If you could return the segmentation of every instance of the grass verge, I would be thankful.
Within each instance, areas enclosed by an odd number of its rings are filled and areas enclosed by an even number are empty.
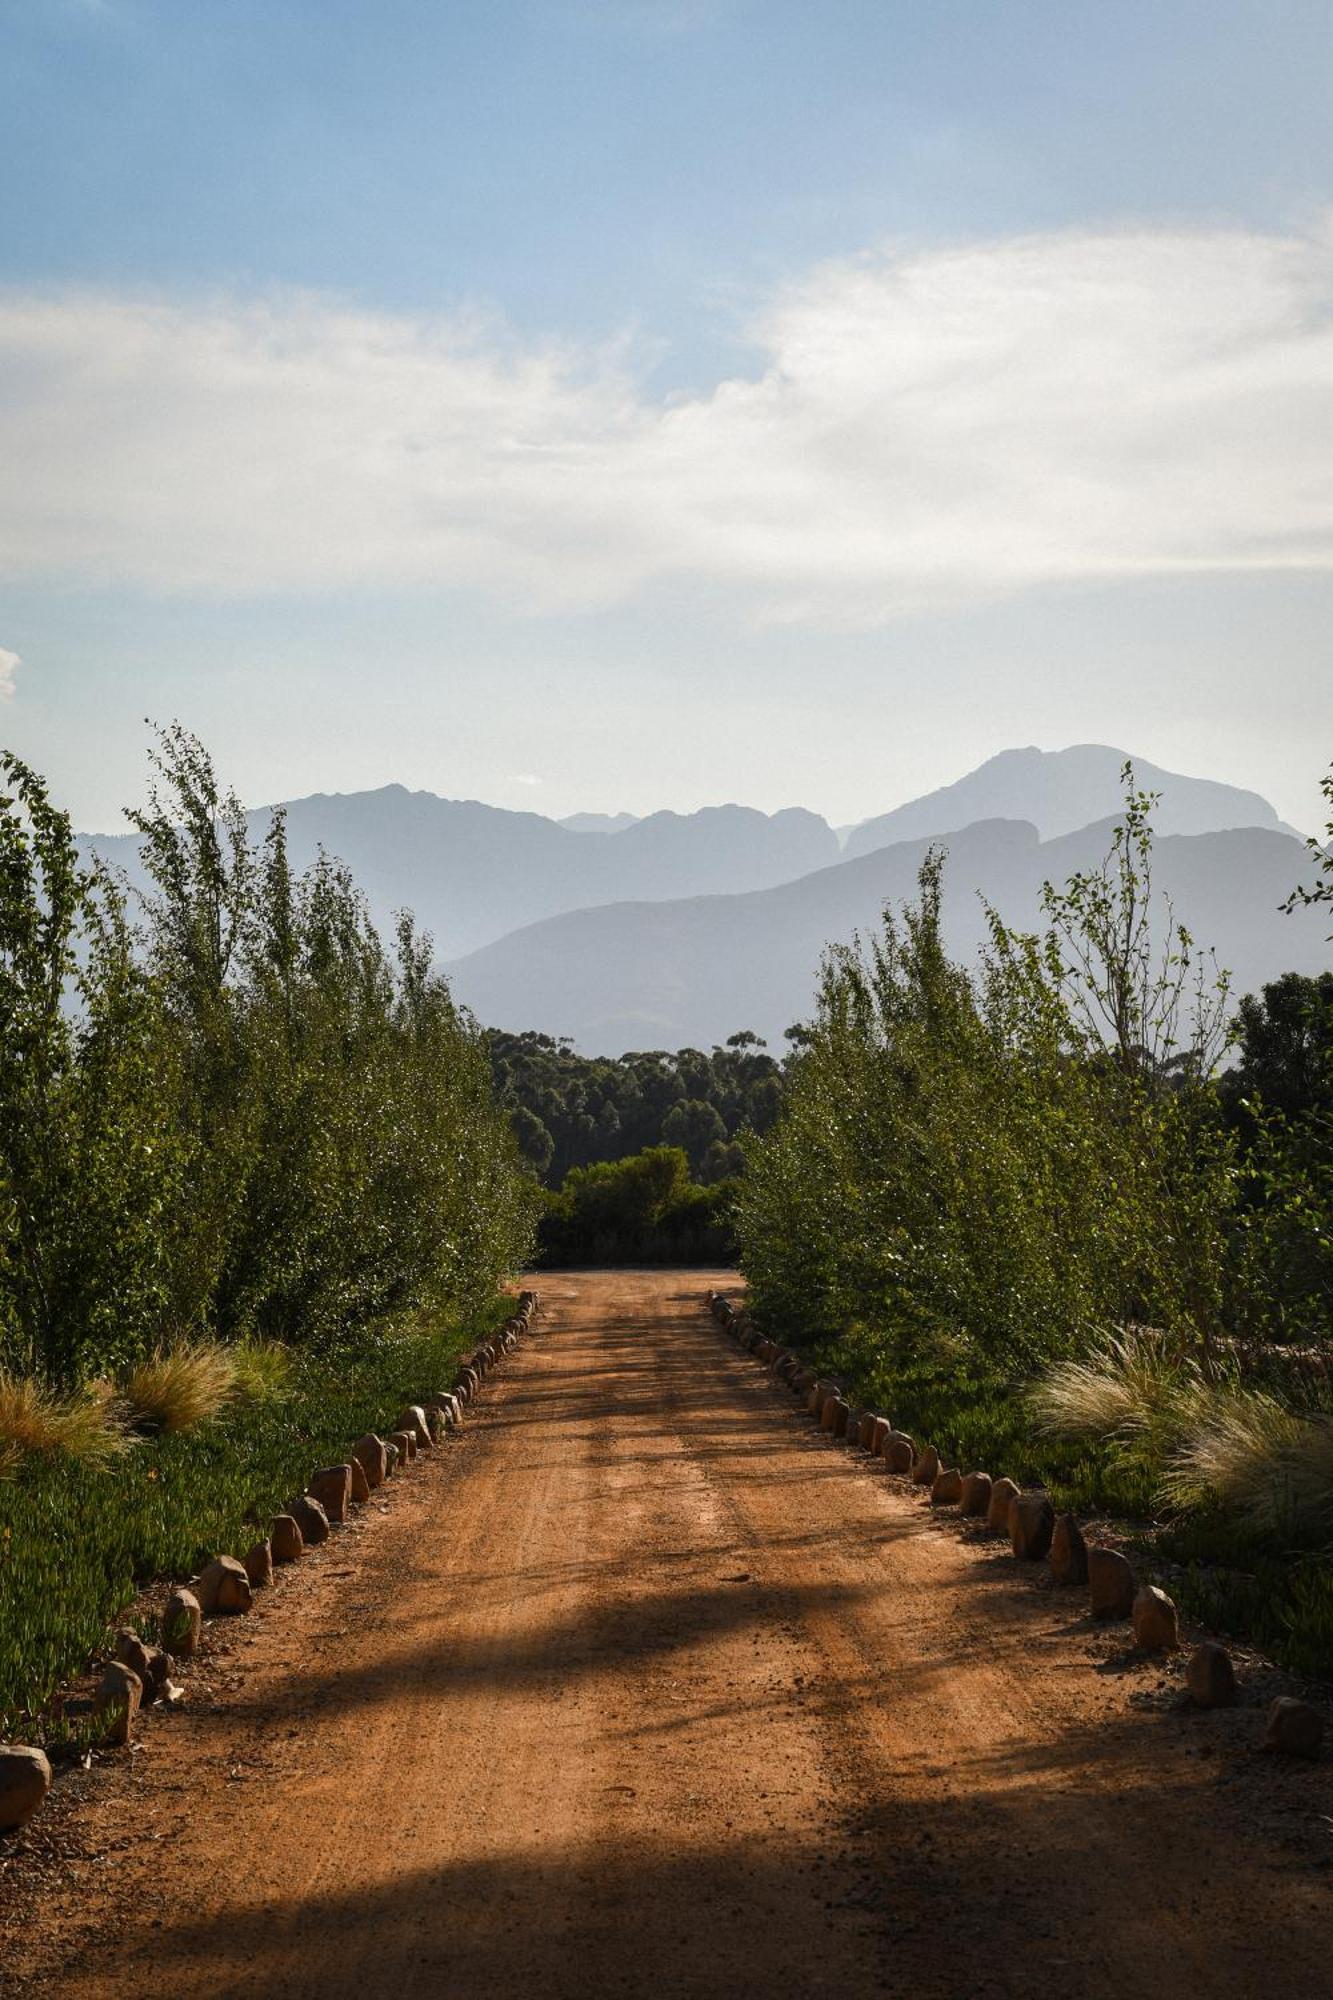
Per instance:
[[[358,1435],[391,1422],[406,1401],[447,1386],[456,1357],[504,1322],[513,1302],[500,1299],[468,1322],[399,1324],[361,1333],[345,1347],[290,1351],[278,1391],[259,1400],[229,1402],[214,1421],[141,1441],[108,1465],[87,1464],[54,1453],[25,1463],[20,1476],[0,1486],[0,1739],[32,1731],[57,1688],[80,1671],[105,1640],[108,1627],[148,1579],[189,1576],[216,1552],[242,1553],[264,1524],[324,1463],[339,1462]]]

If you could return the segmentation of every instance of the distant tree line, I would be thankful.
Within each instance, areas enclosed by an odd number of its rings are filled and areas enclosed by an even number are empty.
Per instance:
[[[549,1187],[560,1188],[571,1171],[616,1161],[659,1147],[680,1149],[695,1182],[714,1186],[743,1172],[742,1132],[768,1133],[782,1104],[782,1066],[756,1034],[743,1029],[709,1052],[697,1050],[629,1052],[616,1059],[580,1055],[568,1039],[535,1032],[513,1034],[491,1029],[486,1037],[497,1101],[508,1110],[523,1155]]]

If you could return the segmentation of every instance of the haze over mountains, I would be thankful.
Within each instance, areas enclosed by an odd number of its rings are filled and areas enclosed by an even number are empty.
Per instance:
[[[390,786],[368,792],[313,796],[285,803],[292,863],[304,867],[322,847],[348,864],[386,932],[396,908],[411,907],[444,960],[472,951],[526,924],[556,913],[633,898],[658,899],[768,887],[835,861],[840,851],[837,836],[820,816],[797,808],[769,815],[736,804],[683,815],[663,810],[613,832],[579,830],[542,816]],[[96,836],[87,844],[137,880],[137,838]],[[257,833],[267,827],[271,807],[249,815]]]
[[[823,948],[877,922],[883,902],[911,896],[926,847],[947,835],[946,927],[952,951],[969,958],[984,935],[979,891],[1012,923],[1035,924],[1041,883],[1094,863],[1105,852],[1121,799],[1122,750],[1090,744],[1056,752],[1007,750],[955,783],[852,828],[844,846],[824,818],[798,808],[767,815],[735,804],[684,814],[577,814],[564,821],[390,786],[366,793],[309,796],[286,805],[292,861],[303,866],[322,847],[347,862],[386,930],[397,907],[409,906],[434,937],[459,999],[489,1025],[564,1033],[591,1053],[712,1043],[745,1026],[773,1040],[809,1009]],[[1138,784],[1159,793],[1157,878],[1200,941],[1213,944],[1243,991],[1287,969],[1318,970],[1331,960],[1319,915],[1280,916],[1278,907],[1305,870],[1302,843],[1259,794],[1135,762]],[[137,879],[137,843],[131,834],[86,843]],[[271,808],[250,815],[261,832]]]
[[[667,902],[626,904],[581,911],[529,927],[448,967],[455,994],[488,1024],[516,1030],[536,1021],[591,1053],[714,1045],[743,1024],[777,1044],[787,1026],[809,1014],[823,949],[876,926],[885,901],[897,903],[915,894],[918,869],[936,837],[898,843],[769,890]],[[1203,945],[1213,944],[1239,995],[1288,970],[1315,972],[1330,965],[1326,913],[1303,910],[1284,917],[1279,908],[1309,860],[1300,841],[1279,829],[1244,828],[1197,835],[1168,835],[1158,840],[1153,878]],[[1041,885],[1097,863],[1107,850],[1114,819],[1041,843],[1033,826],[1018,820],[988,820],[948,835],[943,924],[951,955],[969,961],[985,938],[984,896],[1012,925],[1037,928]]]
[[[1079,745],[1053,754],[1031,747],[1003,751],[957,782],[858,825],[848,833],[845,852],[851,858],[897,842],[950,832],[991,818],[1021,818],[1034,825],[1045,841],[1117,814],[1122,806],[1125,753],[1105,745]],[[1140,759],[1133,760],[1137,787],[1160,794],[1153,825],[1160,834],[1193,834],[1241,826],[1282,827],[1274,808],[1258,794],[1206,779],[1182,777]]]

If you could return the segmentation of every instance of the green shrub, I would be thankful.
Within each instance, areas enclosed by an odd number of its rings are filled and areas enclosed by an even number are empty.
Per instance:
[[[736,1245],[731,1221],[736,1185],[726,1181],[700,1187],[690,1181],[688,1157],[683,1149],[659,1145],[625,1159],[571,1170],[558,1194],[549,1194],[539,1237],[542,1262],[547,1265],[720,1264],[733,1262]]]

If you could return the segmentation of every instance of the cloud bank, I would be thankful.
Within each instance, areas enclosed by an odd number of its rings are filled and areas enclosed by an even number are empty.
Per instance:
[[[481,587],[525,611],[597,607],[675,580],[731,590],[755,617],[870,627],[908,611],[1036,586],[1189,572],[1329,569],[1333,558],[1333,229],[1300,235],[1190,229],[1041,235],[925,251],[885,251],[818,267],[774,297],[753,327],[756,370],[688,399],[652,397],[622,348],[581,351],[523,342],[485,320],[374,314],[316,297],[189,302],[93,294],[0,297],[0,574],[224,596],[368,588]]]
[[[14,694],[17,673],[22,663],[19,654],[0,646],[0,700],[9,700]]]

